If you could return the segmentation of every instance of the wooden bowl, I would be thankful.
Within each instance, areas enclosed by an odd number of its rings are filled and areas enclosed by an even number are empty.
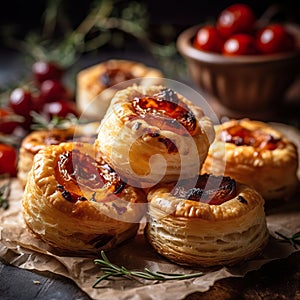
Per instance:
[[[300,47],[295,51],[286,53],[267,55],[250,55],[230,56],[202,51],[195,48],[192,44],[193,39],[201,25],[197,25],[187,29],[180,34],[177,40],[177,47],[180,54],[185,58],[190,75],[192,79],[203,91],[212,96],[222,105],[234,111],[247,112],[253,112],[270,108],[278,102],[283,100],[287,91],[300,72]],[[298,44],[300,39],[300,28],[294,24],[286,24],[288,30],[293,33],[296,37]]]

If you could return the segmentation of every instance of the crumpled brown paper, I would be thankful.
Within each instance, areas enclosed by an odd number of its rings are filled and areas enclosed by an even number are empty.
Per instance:
[[[292,245],[282,242],[275,233],[275,231],[290,236],[300,230],[300,196],[296,195],[291,201],[267,211],[267,222],[270,233],[270,240],[262,254],[254,259],[233,267],[223,267],[215,269],[203,269],[205,276],[181,281],[170,281],[162,282],[144,281],[140,282],[122,278],[111,281],[103,281],[97,289],[92,287],[100,273],[99,266],[95,265],[92,258],[58,256],[53,254],[45,243],[33,236],[27,229],[22,218],[21,205],[21,199],[23,191],[17,179],[12,182],[11,193],[9,203],[9,210],[0,210],[0,257],[12,265],[31,270],[48,271],[68,277],[72,280],[93,299],[118,299],[132,299],[136,300],[145,299],[182,299],[189,294],[197,291],[202,292],[207,291],[217,280],[228,277],[241,277],[250,271],[258,269],[263,265],[273,260],[287,257],[297,250]],[[145,266],[154,271],[158,270],[173,273],[191,273],[196,272],[200,270],[179,266],[170,262],[155,253],[143,236],[142,229],[145,224],[141,224],[141,229],[138,235],[117,248],[106,253],[111,261],[119,265],[123,265],[129,269],[143,270]],[[300,137],[299,132],[289,127],[278,125],[281,130],[300,147]]]

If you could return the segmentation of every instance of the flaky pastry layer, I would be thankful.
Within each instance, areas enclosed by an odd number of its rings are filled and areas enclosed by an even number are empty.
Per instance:
[[[127,72],[131,74],[132,78],[136,83],[138,82],[142,85],[149,85],[155,83],[160,82],[163,77],[162,72],[158,69],[149,67],[142,63],[126,60],[111,59],[98,64],[94,65],[79,72],[77,76],[76,101],[78,107],[85,116],[97,120],[101,120],[103,117],[109,105],[112,98],[117,90],[125,87],[121,84],[116,86],[110,87],[105,86],[101,81],[101,75],[105,73],[109,69],[117,69],[123,72]]]
[[[260,253],[266,244],[268,239],[268,232],[266,224],[264,209],[264,201],[260,195],[253,189],[239,183],[237,183],[237,190],[236,197],[219,205],[213,205],[174,197],[170,193],[171,187],[166,185],[158,188],[154,188],[148,195],[149,209],[149,221],[145,229],[145,234],[148,240],[157,252],[170,260],[183,265],[210,267],[220,265],[232,265],[248,259]]]
[[[160,86],[156,86],[146,87],[134,85],[116,93],[106,114],[100,125],[98,137],[95,143],[96,150],[100,152],[108,163],[133,185],[145,187],[161,181],[166,182],[176,180],[180,177],[185,178],[199,174],[202,164],[206,157],[210,144],[214,138],[214,129],[211,120],[204,114],[200,108],[181,95],[177,93],[178,98],[191,110],[194,115],[197,126],[197,132],[192,135],[188,133],[184,135],[175,131],[164,129],[158,125],[148,124],[147,119],[139,116],[135,111],[130,101],[135,97],[139,97],[143,95],[151,96],[159,92],[166,87]],[[175,145],[177,150],[173,151],[168,148],[166,141]]]
[[[61,143],[63,144],[49,146],[39,151],[34,158],[34,164],[29,174],[22,201],[22,211],[25,222],[30,230],[36,235],[60,253],[85,255],[94,253],[98,253],[102,249],[109,249],[135,235],[139,226],[139,221],[146,211],[145,200],[145,196],[143,192],[130,186],[126,185],[120,194],[113,195],[108,186],[92,191],[86,191],[84,186],[80,187],[84,195],[88,198],[83,201],[69,201],[59,187],[56,163],[58,156],[74,149],[82,151],[83,153],[93,155],[93,149],[92,145],[79,143]],[[85,195],[92,194],[91,200]]]
[[[208,154],[202,169],[202,173],[209,173],[217,175],[223,175],[231,177],[254,188],[261,193],[265,200],[288,199],[294,192],[299,182],[297,177],[298,161],[298,153],[295,144],[288,140],[284,135],[267,123],[246,119],[240,120],[231,120],[219,125],[215,125],[216,137],[214,142],[210,148]],[[257,149],[252,146],[242,145],[238,146],[233,143],[223,142],[220,137],[221,131],[236,125],[241,125],[250,130],[260,130],[265,133],[270,135],[276,139],[280,139],[285,146],[282,148],[277,148],[273,150],[263,149]]]
[[[50,145],[57,144],[64,142],[71,141],[78,139],[82,141],[93,143],[99,126],[99,122],[93,122],[74,126],[64,129],[60,129],[42,130],[33,131],[26,136],[22,141],[19,152],[18,163],[18,172],[17,176],[21,183],[24,188],[26,183],[28,174],[33,164],[33,159],[36,153],[40,150]]]

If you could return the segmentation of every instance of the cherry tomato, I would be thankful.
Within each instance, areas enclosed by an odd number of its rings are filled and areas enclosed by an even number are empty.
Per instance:
[[[0,174],[8,174],[13,177],[14,176],[16,175],[17,171],[17,153],[14,147],[11,146],[6,144],[1,143],[0,146]]]
[[[193,43],[194,47],[200,50],[214,52],[220,53],[222,49],[223,43],[224,42],[223,38],[215,27],[207,25],[208,26],[201,27],[198,31],[194,39]]]
[[[32,122],[32,117],[30,113],[34,108],[33,98],[31,92],[25,88],[15,88],[10,95],[9,100],[9,105],[15,113],[24,117],[25,118],[22,124],[22,127],[27,130],[29,129]]]
[[[246,34],[236,34],[227,39],[224,44],[222,53],[225,55],[229,56],[242,55],[251,55],[258,54],[258,51],[256,45],[256,41],[254,37],[250,35]]]
[[[259,30],[257,37],[257,46],[261,53],[266,54],[272,54],[285,52],[294,50],[296,47],[296,42],[294,36],[288,32],[284,26],[280,24],[271,24]]]
[[[241,33],[251,33],[254,27],[254,23],[256,18],[252,8],[245,4],[236,3],[230,6],[223,10],[219,15],[216,22],[216,26],[217,28],[223,36],[228,38],[234,34]]]
[[[62,78],[63,74],[64,73],[62,68],[53,62],[40,61],[36,61],[32,66],[32,73],[34,78],[39,84],[49,79],[52,79],[59,80]]]
[[[56,116],[63,118],[67,116],[68,114],[72,114],[76,116],[76,117],[80,116],[77,108],[74,102],[65,100],[58,100],[60,101],[49,102],[51,103],[46,103],[43,108],[43,113],[50,119]]]
[[[42,103],[46,103],[59,100],[61,99],[65,99],[68,97],[68,93],[66,88],[63,83],[58,80],[52,80],[48,79],[50,80],[46,80],[41,84],[40,89],[40,100]]]
[[[11,134],[19,125],[20,127],[20,123],[15,121],[10,120],[10,118],[15,114],[8,108],[0,108],[0,133],[7,134]]]
[[[24,116],[29,116],[31,109],[32,111],[33,105],[33,101],[31,93],[29,90],[20,87],[13,90],[9,98],[9,105],[15,113]]]
[[[34,111],[39,113],[42,112],[43,107],[44,103],[44,100],[40,97],[40,93],[38,92],[34,95],[33,96],[33,109]]]

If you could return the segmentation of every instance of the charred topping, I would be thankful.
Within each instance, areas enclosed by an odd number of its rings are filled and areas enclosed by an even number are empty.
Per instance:
[[[66,190],[65,190],[64,186],[60,185],[57,185],[57,190],[61,192],[62,196],[68,201],[71,202],[76,202],[76,197],[74,197],[71,193]]]
[[[134,97],[131,102],[134,110],[139,116],[147,121],[150,125],[155,126],[163,130],[167,130],[177,132],[183,135],[193,134],[197,128],[197,124],[196,119],[193,113],[187,106],[184,102],[180,101],[177,94],[173,90],[165,88],[160,91],[160,92],[151,96],[143,95]]]
[[[244,204],[248,204],[247,200],[243,197],[240,195],[238,195],[237,200],[242,203]]]
[[[202,174],[204,175],[200,175],[196,178],[196,186],[191,187],[191,182],[195,182],[191,180],[182,180],[174,190],[170,193],[176,197],[195,201],[207,203],[213,205],[218,205],[223,203],[235,197],[236,193],[236,184],[235,180],[229,177],[217,176],[206,174]]]
[[[107,68],[105,72],[100,75],[100,82],[107,88],[127,80],[133,79],[134,78],[133,74],[127,71],[116,68]]]
[[[250,130],[244,127],[239,124],[230,127],[222,130],[221,135],[221,140],[228,143],[232,143],[238,146],[252,146],[255,148],[262,150],[273,150],[277,148],[282,149],[285,145],[281,138],[277,138],[272,135],[265,132],[259,129],[254,130]]]
[[[65,199],[69,201],[76,202],[77,200],[82,201],[88,200],[82,194],[82,188],[91,191],[102,188],[106,188],[113,194],[118,194],[122,192],[126,185],[126,183],[122,181],[117,173],[104,161],[97,161],[92,157],[77,150],[73,150],[61,154],[58,159],[56,166],[56,176],[59,183],[57,188],[62,194]],[[95,195],[90,198],[90,200],[95,202]]]
[[[115,189],[113,193],[116,194],[117,194],[121,193],[124,188],[125,188],[126,184],[125,182],[121,181],[117,183],[115,187]]]

